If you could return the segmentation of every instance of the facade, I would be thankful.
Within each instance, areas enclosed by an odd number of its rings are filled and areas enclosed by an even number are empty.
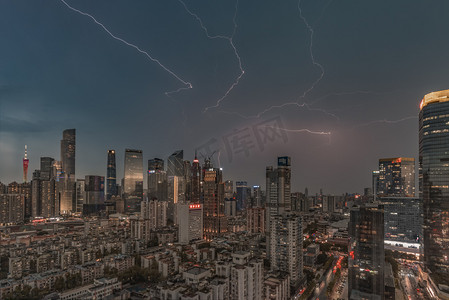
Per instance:
[[[237,252],[232,254],[233,261],[233,265],[230,270],[230,299],[243,300],[250,299],[255,300],[262,299],[263,291],[263,282],[264,276],[263,265],[263,261],[259,259],[250,259],[250,252]]]
[[[290,284],[297,288],[303,276],[303,232],[301,215],[283,213],[271,217],[269,236],[270,234],[270,260],[271,270],[286,272],[290,275]]]
[[[411,197],[415,196],[415,158],[395,157],[397,158],[387,158],[379,159],[379,179],[377,189],[377,196],[381,197],[386,196]]]
[[[267,276],[264,281],[264,291],[263,300],[290,300],[290,277],[288,273],[284,272],[277,272],[270,272]]]
[[[204,205],[203,209],[204,214],[203,217],[204,226],[203,228],[204,232],[203,234],[205,239],[210,240],[215,237],[218,237],[227,232],[227,218],[224,213],[224,184],[222,180],[222,170],[213,167],[209,160],[206,160],[203,169],[203,197]]]
[[[156,200],[167,201],[167,174],[164,170],[164,160],[159,158],[155,158],[148,161],[148,192],[148,199],[151,200],[158,199]]]
[[[385,264],[384,241],[384,209],[382,204],[369,203],[359,207],[352,208],[350,213],[349,232],[350,240],[348,262],[348,295],[349,299],[384,299],[384,274]]]
[[[77,213],[81,213],[83,210],[83,206],[85,202],[85,179],[77,179],[76,182],[76,211]]]
[[[167,162],[167,176],[176,176],[183,177],[184,175],[184,169],[183,154],[183,150],[178,150],[168,157]]]
[[[404,197],[382,197],[381,202],[384,207],[384,218],[385,226],[384,230],[385,234],[385,240],[412,243],[420,243],[422,239],[422,202],[420,198]]]
[[[427,268],[444,281],[446,285],[449,285],[448,274],[449,276],[449,90],[435,92],[425,95],[420,104],[419,123],[419,163],[420,197],[423,201],[423,214],[424,261]]]
[[[107,155],[108,153],[107,162],[107,185],[106,196],[106,200],[111,200],[112,196],[116,196],[117,194],[116,172],[116,161],[115,150],[108,150]]]
[[[183,244],[187,244],[194,240],[201,240],[203,237],[203,204],[180,204],[177,206],[178,212],[178,222],[179,224],[178,231],[179,229],[178,238],[179,243]]]

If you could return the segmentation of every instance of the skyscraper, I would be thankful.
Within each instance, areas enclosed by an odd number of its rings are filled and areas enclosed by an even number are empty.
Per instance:
[[[177,150],[179,151],[175,151],[172,155],[168,157],[167,162],[167,176],[180,176],[180,177],[184,176],[184,169],[183,154],[183,150]]]
[[[271,227],[270,223],[271,221],[271,217],[291,211],[291,193],[290,189],[291,177],[291,161],[290,157],[287,156],[283,157],[278,157],[278,168],[274,169],[271,165],[266,168],[266,212],[267,216],[266,221],[266,231],[270,232]],[[270,255],[270,236],[268,233],[267,238],[267,255]]]
[[[124,175],[124,180],[123,193],[125,197],[130,196],[136,196],[136,193],[140,193],[140,187],[143,181],[143,161],[142,150],[126,149],[125,152]]]
[[[237,181],[236,184],[236,191],[237,197],[236,195],[237,205],[237,210],[244,210],[249,207],[248,203],[250,199],[251,191],[246,181]]]
[[[198,159],[196,154],[195,152],[195,157],[192,164],[191,171],[191,195],[190,200],[192,204],[199,204],[201,200],[201,167]]]
[[[102,176],[86,175],[84,183],[85,189],[83,209],[83,215],[86,215],[98,213],[100,210],[104,209],[104,177]]]
[[[224,184],[222,178],[222,170],[213,167],[209,159],[206,159],[203,168],[203,180],[204,216],[203,220],[204,224],[204,238],[208,240],[218,237],[227,232],[227,218],[224,213]]]
[[[76,205],[75,180],[75,159],[76,137],[76,129],[68,129],[63,131],[63,138],[61,141],[61,160],[62,174],[61,178],[57,177],[56,180],[60,182],[57,185],[58,194],[59,200],[59,207],[62,214],[68,214],[76,210]]]
[[[27,145],[25,145],[25,151],[23,161],[23,182],[26,183],[27,181],[28,170],[29,160],[27,156]]]
[[[107,167],[107,195],[106,199],[110,201],[111,197],[117,195],[116,173],[116,163],[115,150],[108,150]]]
[[[385,264],[384,241],[384,209],[383,205],[369,203],[362,206],[352,208],[350,213],[349,232],[350,239],[348,263],[348,295],[349,299],[384,299],[384,274]]]
[[[432,271],[431,277],[438,278],[437,282],[449,285],[449,165],[449,90],[443,90],[425,95],[420,104],[419,123],[419,173],[420,187],[419,192],[423,202],[423,216],[424,260],[426,267]]]
[[[164,160],[159,158],[156,158],[148,160],[148,183],[147,181],[148,187],[148,200],[152,200],[156,199],[162,201],[167,201],[167,174],[164,170]]]
[[[62,170],[64,174],[71,175],[75,175],[75,159],[76,137],[76,129],[67,129],[63,131],[63,138],[61,141],[61,154]]]
[[[395,157],[397,158],[387,158],[379,159],[379,178],[377,196],[383,197],[384,196],[400,196],[415,197],[415,158]]]
[[[301,216],[291,213],[284,213],[271,216],[269,236],[270,234],[270,265],[272,270],[284,271],[289,273],[291,279],[290,283],[293,287],[297,288],[303,276],[303,243],[302,220]]]

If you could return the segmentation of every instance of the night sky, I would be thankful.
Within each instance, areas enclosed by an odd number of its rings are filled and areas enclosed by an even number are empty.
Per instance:
[[[88,175],[106,175],[107,148],[117,150],[117,178],[123,177],[123,157],[125,148],[143,149],[145,169],[147,160],[154,157],[165,158],[177,149],[184,149],[185,159],[193,160],[194,149],[207,156],[207,148],[218,151],[214,159],[223,169],[225,179],[264,185],[266,165],[276,165],[276,156],[287,155],[292,157],[292,191],[303,191],[306,185],[312,194],[323,188],[324,193],[360,192],[370,185],[371,173],[380,157],[410,156],[416,158],[418,150],[418,104],[425,93],[449,88],[449,26],[447,20],[449,0],[424,1],[401,0],[391,1],[303,0],[240,0],[236,10],[234,0],[184,0],[189,13],[180,1],[82,1],[66,0],[67,4],[80,11],[91,15],[121,41],[115,39],[91,18],[73,10],[61,1],[34,1],[0,0],[0,182],[21,181],[23,149],[28,144],[30,162],[29,179],[39,166],[39,156],[50,156],[58,159],[63,129],[77,128],[76,166],[78,179]],[[160,62],[166,69],[142,53],[139,49]]]

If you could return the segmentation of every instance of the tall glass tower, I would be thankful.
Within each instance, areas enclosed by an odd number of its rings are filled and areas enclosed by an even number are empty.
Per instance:
[[[76,137],[76,129],[68,129],[63,131],[63,138],[61,141],[61,158],[62,166],[64,174],[71,175],[75,175],[75,153],[76,141],[75,143]]]
[[[426,94],[422,100],[420,105],[419,122],[419,166],[420,196],[423,202],[423,220],[424,256],[425,266],[433,273],[431,275],[437,283],[443,283],[449,286],[449,165],[449,90],[445,90]]]
[[[162,201],[167,201],[167,174],[164,170],[164,160],[159,158],[156,158],[148,160],[148,175],[147,179],[148,187],[148,199],[152,200],[156,199]]]
[[[126,149],[125,152],[124,177],[124,181],[123,192],[125,197],[130,196],[138,196],[137,194],[141,192],[143,181],[143,161],[142,150]]]
[[[116,174],[116,165],[115,150],[108,150],[107,167],[107,194],[106,199],[110,201],[111,197],[117,195]]]
[[[61,141],[61,157],[62,175],[59,179],[58,189],[59,191],[59,206],[61,214],[69,214],[76,210],[75,175],[75,159],[76,137],[76,129],[67,129],[63,131],[63,137]]]

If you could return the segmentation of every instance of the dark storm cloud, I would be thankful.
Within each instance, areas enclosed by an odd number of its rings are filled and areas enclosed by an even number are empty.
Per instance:
[[[323,186],[325,192],[359,191],[370,184],[370,173],[380,156],[417,156],[417,116],[419,99],[427,92],[448,88],[447,73],[449,66],[449,28],[445,22],[449,5],[448,1],[355,1],[301,0],[302,14],[314,30],[312,51],[316,62],[324,67],[323,79],[304,97],[300,98],[321,75],[321,70],[312,63],[310,51],[310,31],[300,16],[296,0],[278,1],[240,1],[236,19],[237,27],[233,40],[245,71],[240,81],[218,107],[203,114],[204,108],[215,105],[240,75],[238,60],[227,39],[209,39],[196,19],[190,15],[179,1],[107,1],[67,0],[68,4],[93,16],[115,35],[147,52],[183,79],[192,83],[194,88],[165,96],[165,92],[176,90],[186,86],[137,50],[113,38],[89,18],[71,10],[60,1],[22,1],[0,0],[0,143],[7,143],[0,154],[0,181],[13,181],[20,172],[20,160],[24,144],[29,144],[30,168],[38,167],[39,156],[50,155],[57,158],[62,129],[77,128],[77,175],[105,173],[106,149],[117,149],[119,178],[123,163],[121,154],[126,147],[143,149],[146,159],[156,156],[165,158],[176,149],[185,149],[186,159],[192,159],[194,149],[212,139],[220,141],[222,149],[226,149],[225,137],[276,117],[281,117],[288,140],[267,145],[262,150],[254,139],[254,147],[233,154],[231,161],[222,150],[221,162],[226,178],[263,185],[265,166],[275,164],[277,155],[292,155],[294,190],[303,190],[306,185],[312,193]],[[232,35],[235,1],[199,1],[185,1],[191,11],[199,16],[211,35]],[[308,132],[329,132],[330,137]],[[297,102],[297,105],[283,105],[288,102]]]

